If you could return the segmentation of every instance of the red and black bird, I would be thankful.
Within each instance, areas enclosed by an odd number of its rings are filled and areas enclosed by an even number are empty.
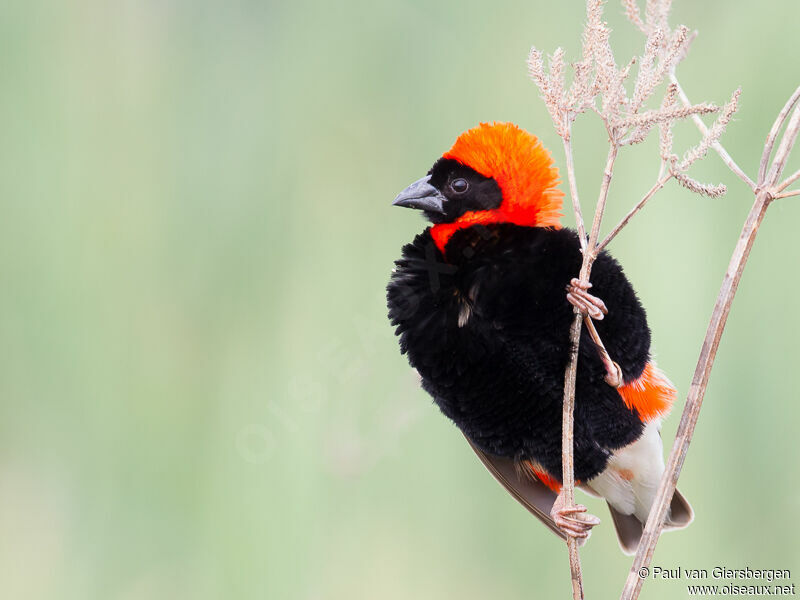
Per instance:
[[[574,471],[579,487],[607,500],[623,551],[635,552],[664,468],[659,424],[675,398],[675,390],[650,355],[651,336],[644,309],[619,264],[605,251],[595,260],[591,277],[592,294],[576,285],[582,259],[578,234],[559,225],[563,193],[557,188],[558,174],[549,154],[536,137],[509,123],[482,124],[462,134],[426,175],[399,193],[393,204],[421,210],[432,224],[403,248],[387,289],[389,316],[410,363],[421,375],[422,385],[442,411],[461,430],[484,463],[513,496],[557,533],[585,539],[598,520],[583,513],[586,507],[564,507],[561,492],[561,429],[564,373],[569,357],[569,331],[575,305],[596,319],[596,330],[618,372],[613,374],[585,327],[580,341],[574,419]],[[684,527],[692,520],[692,510],[677,491],[672,501],[668,526]]]

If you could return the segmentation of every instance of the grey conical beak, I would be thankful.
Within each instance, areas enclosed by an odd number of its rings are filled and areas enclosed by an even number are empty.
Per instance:
[[[444,203],[446,199],[441,192],[430,184],[430,176],[426,176],[411,184],[400,193],[392,203],[396,206],[407,207],[422,210],[444,214]]]

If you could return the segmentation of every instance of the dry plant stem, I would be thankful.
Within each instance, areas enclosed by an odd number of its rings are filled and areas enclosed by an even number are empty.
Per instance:
[[[758,230],[772,197],[767,191],[760,191],[745,223],[722,284],[707,331],[673,446],[639,545],[638,550],[621,596],[621,600],[635,600],[639,595],[643,581],[639,576],[639,571],[650,564],[685,459],[697,421],[711,370],[736,290]]]
[[[786,119],[793,108],[800,98],[800,87],[798,87],[793,94],[787,101],[785,105],[777,117],[767,137],[759,168],[758,179],[759,182],[765,181],[769,164],[769,159],[772,153],[776,139]]]
[[[574,440],[573,436],[574,422],[575,388],[580,337],[582,326],[582,314],[576,309],[570,331],[570,350],[569,361],[565,372],[562,420],[562,484],[566,507],[574,507],[574,463],[573,450]],[[612,142],[609,152],[598,199],[592,228],[587,247],[584,252],[580,276],[581,281],[588,282],[592,264],[595,256],[594,250],[598,236],[618,149],[616,143]],[[584,600],[580,560],[578,552],[577,539],[568,535],[567,541],[574,600]],[[578,208],[576,212],[576,221],[583,225],[581,213]],[[574,206],[578,206],[575,197],[573,197]]]
[[[793,174],[785,180],[777,187],[775,191],[779,193],[786,189],[790,185],[799,179],[800,179],[800,170],[799,170]]]
[[[562,418],[562,484],[564,492],[565,506],[574,506],[574,475],[573,452],[574,406],[578,348],[576,344],[572,344],[568,366],[565,372],[564,395]],[[568,127],[563,140],[570,191],[582,252],[586,247],[586,234],[577,189],[571,141],[571,131]],[[577,539],[567,535],[567,543],[573,594],[573,600],[580,600],[584,599],[581,567]],[[570,330],[570,340],[579,339],[581,327],[581,314],[576,310]]]
[[[717,140],[712,144],[712,148],[718,153],[720,157],[730,170],[746,183],[751,189],[755,191],[756,185],[744,172],[732,158],[721,144]],[[680,85],[673,71],[669,77],[671,82],[676,85],[678,95],[683,105],[687,107],[692,106],[688,97]],[[691,117],[704,136],[707,135],[709,130],[702,120],[699,115],[695,114]]]
[[[582,316],[576,308],[570,331],[570,359],[565,373],[563,411],[562,416],[562,486],[566,508],[575,506],[574,497],[573,432],[574,426],[575,384],[577,371],[578,341],[580,337]],[[581,566],[577,538],[567,534],[567,543],[570,567],[573,596],[573,600],[584,600]]]
[[[800,190],[795,190],[790,192],[778,194],[779,195],[774,196],[774,199],[780,199],[800,195]]]
[[[626,215],[620,222],[596,247],[594,251],[595,257],[604,249],[629,222],[644,206],[666,183],[673,176],[670,171],[665,174],[662,173],[659,179],[644,196]]]
[[[580,205],[575,174],[574,162],[571,141],[571,126],[568,126],[564,137],[562,138],[566,160],[567,172],[571,198],[576,220],[576,225],[582,251],[586,246],[586,233]]]
[[[780,177],[800,131],[800,106],[798,106],[793,113],[777,151],[773,164],[765,178],[759,178],[759,190],[770,190],[771,194]],[[772,130],[780,129],[788,116],[786,108],[800,100],[800,87],[798,87],[784,109],[778,116]],[[794,174],[778,187],[785,188],[797,174]],[[765,146],[765,152],[762,158],[761,168],[765,166],[765,155],[768,161],[769,155]],[[771,148],[775,141],[768,138],[767,146]]]
[[[777,150],[775,158],[772,165],[768,171],[766,177],[766,182],[759,186],[770,190],[771,193],[784,168],[790,152],[800,132],[800,105],[798,105],[793,112]],[[800,97],[800,87],[795,93],[795,96]],[[778,119],[785,119],[785,115],[780,115]]]
[[[592,264],[596,255],[595,251],[599,234],[600,226],[602,221],[610,184],[613,173],[613,168],[616,158],[618,150],[618,145],[612,141],[608,154],[606,166],[604,170],[603,179],[598,199],[591,231],[588,244],[589,252],[584,255],[580,278],[584,282],[588,282]]]

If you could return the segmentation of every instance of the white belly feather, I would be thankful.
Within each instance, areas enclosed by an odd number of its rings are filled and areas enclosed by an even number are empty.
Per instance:
[[[587,482],[589,487],[605,498],[609,504],[622,514],[633,515],[641,522],[645,522],[655,498],[660,479],[665,467],[662,452],[662,443],[660,435],[660,419],[656,419],[646,424],[642,435],[637,441],[616,451],[609,460],[607,468],[599,475]]]

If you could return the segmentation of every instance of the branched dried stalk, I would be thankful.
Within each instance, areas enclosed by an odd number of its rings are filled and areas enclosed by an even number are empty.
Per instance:
[[[670,455],[634,561],[621,596],[622,600],[637,600],[643,583],[638,573],[651,562],[664,522],[695,428],[718,347],[736,291],[757,233],[769,205],[775,199],[792,195],[800,195],[800,190],[787,194],[778,193],[800,177],[797,172],[779,183],[779,179],[800,131],[800,105],[796,106],[800,95],[800,86],[778,116],[767,140],[761,162],[755,191],[755,201],[748,215],[728,266],[709,324]],[[774,160],[769,162],[777,136],[793,109],[792,116],[788,123]]]
[[[767,137],[760,164],[756,182],[749,178],[717,140],[734,110],[739,89],[710,130],[705,125],[696,113],[693,119],[704,136],[704,141],[684,157],[684,162],[699,154],[705,154],[710,147],[715,149],[729,169],[750,187],[756,198],[746,220],[730,261],[713,311],[669,458],[635,558],[621,596],[622,600],[637,600],[644,580],[638,575],[643,568],[649,566],[661,533],[671,500],[691,441],[719,344],[736,291],[760,225],[771,202],[776,199],[800,195],[800,190],[782,193],[788,187],[800,178],[800,170],[779,182],[789,156],[800,132],[800,88],[799,86],[778,115]],[[638,11],[631,8],[636,0],[623,0],[630,21],[644,31]],[[683,91],[673,70],[670,74],[671,84],[678,93],[684,108],[692,105]],[[648,6],[658,4],[668,13],[669,0],[648,0]],[[774,159],[770,161],[779,133],[786,126]]]
[[[670,179],[699,194],[715,197],[725,193],[725,186],[700,183],[687,174],[688,167],[705,156],[711,147],[727,156],[718,141],[737,108],[739,89],[734,92],[730,101],[722,108],[706,103],[690,105],[674,77],[675,67],[686,55],[694,35],[683,25],[671,32],[667,23],[671,0],[648,0],[643,21],[636,0],[622,0],[629,18],[647,37],[630,96],[626,88],[636,60],[632,59],[622,67],[618,67],[610,43],[610,30],[602,18],[604,0],[587,0],[581,60],[571,65],[573,73],[571,86],[566,89],[565,52],[560,48],[553,53],[546,69],[543,53],[533,47],[528,58],[529,74],[538,87],[558,133],[563,141],[570,192],[583,256],[579,279],[588,284],[593,263],[601,251]],[[617,155],[621,147],[641,143],[656,126],[660,137],[661,170],[655,184],[602,241],[598,240]],[[572,122],[587,110],[597,113],[605,125],[609,138],[609,150],[588,240],[578,195],[571,141]],[[562,480],[564,497],[567,508],[574,505],[573,423],[578,352],[583,317],[576,309],[570,332],[570,357],[565,373],[562,424]],[[701,124],[702,139],[679,158],[673,151],[672,128],[676,121],[694,118]],[[583,599],[583,586],[576,538],[567,536],[574,599]],[[668,79],[672,79],[658,108],[645,108],[657,89]],[[711,128],[705,128],[699,114],[720,113]]]

